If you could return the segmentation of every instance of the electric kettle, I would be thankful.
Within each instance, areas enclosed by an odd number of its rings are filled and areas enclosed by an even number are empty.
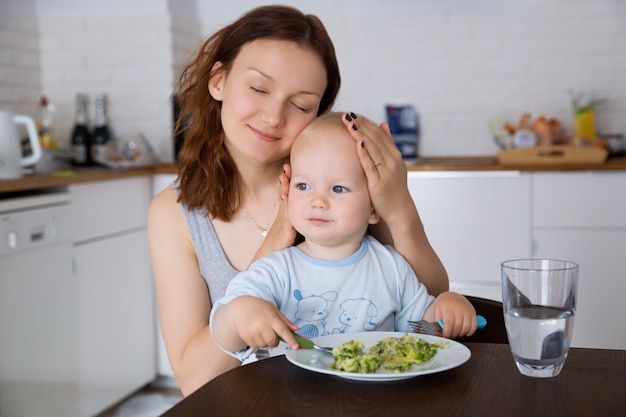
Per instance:
[[[42,155],[42,152],[35,123],[31,117],[24,115],[17,115],[5,110],[0,110],[0,179],[10,179],[22,177],[22,167],[33,165],[39,161]],[[27,131],[31,149],[31,154],[25,157],[23,156],[19,129],[18,124],[25,125]]]

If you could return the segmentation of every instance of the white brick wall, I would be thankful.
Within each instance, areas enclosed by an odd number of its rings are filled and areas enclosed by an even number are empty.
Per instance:
[[[67,146],[71,132],[75,108],[75,96],[77,92],[87,93],[91,98],[89,110],[92,122],[94,109],[93,100],[98,91],[107,93],[110,122],[116,137],[120,142],[136,138],[139,132],[143,132],[160,156],[166,160],[172,150],[167,145],[171,140],[171,110],[169,99],[173,84],[172,62],[173,57],[169,15],[159,15],[62,18],[40,18],[42,79],[43,90],[57,103],[57,132],[61,146]]]
[[[472,6],[460,0],[427,4],[422,1],[392,1],[383,6],[373,1],[323,7],[313,10],[325,23],[336,45],[343,82],[337,107],[363,113],[379,121],[385,120],[384,105],[411,103],[419,110],[422,127],[421,154],[426,156],[443,155],[488,155],[498,151],[487,130],[487,121],[491,115],[501,115],[515,123],[523,112],[559,118],[571,134],[573,121],[567,90],[573,88],[606,100],[605,106],[597,109],[597,128],[604,132],[626,132],[626,2],[618,0],[549,0],[541,2],[516,2],[527,6],[514,6],[512,2],[492,0],[472,2]],[[288,3],[302,5],[302,0]]]
[[[178,69],[201,37],[198,22],[194,18],[170,14],[164,6],[141,13],[134,10],[130,13],[111,11],[107,13],[69,13],[76,7],[53,0],[58,7],[46,2],[42,16],[37,17],[33,1],[8,0],[0,5],[0,108],[36,116],[39,97],[44,92],[56,105],[56,134],[59,146],[67,148],[73,125],[76,92],[84,92],[90,96],[90,120],[94,119],[93,99],[96,92],[105,91],[109,100],[109,114],[114,133],[120,142],[135,138],[140,131],[148,138],[161,160],[172,161],[172,111],[170,98]],[[146,3],[143,8],[151,7],[154,3]]]
[[[419,111],[422,125],[421,155],[487,155],[498,151],[487,130],[488,117],[500,114],[513,123],[524,111],[559,118],[571,133],[572,118],[567,89],[587,91],[606,102],[597,112],[597,127],[604,132],[626,132],[626,0],[546,0],[542,1],[484,0],[442,0],[435,2],[420,0],[345,0],[339,3],[334,0],[284,0],[306,12],[317,14],[325,23],[335,43],[344,81],[336,108],[362,113],[378,121],[384,121],[384,104],[413,103]],[[260,0],[225,2],[197,0],[199,24],[192,18],[148,11],[144,14],[108,13],[106,17],[69,17],[45,16],[39,19],[41,82],[37,76],[36,29],[1,13],[0,28],[0,106],[23,109],[34,108],[41,91],[49,95],[59,107],[59,135],[68,139],[72,122],[75,92],[84,91],[92,95],[100,89],[109,93],[112,124],[118,135],[132,135],[139,129],[146,134],[163,160],[171,160],[171,113],[169,99],[180,65],[200,42],[202,36],[231,21],[251,7],[265,3]]]
[[[0,109],[9,110],[17,114],[34,115],[41,93],[41,87],[39,67],[38,27],[32,15],[22,11],[0,10]]]

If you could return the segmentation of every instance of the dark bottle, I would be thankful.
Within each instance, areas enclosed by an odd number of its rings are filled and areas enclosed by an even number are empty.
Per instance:
[[[73,162],[78,165],[92,165],[93,161],[91,157],[91,149],[92,139],[87,124],[87,96],[79,92],[76,96],[76,108],[75,123],[71,139],[71,142],[73,154]]]
[[[104,93],[97,93],[95,100],[95,121],[93,133],[92,146],[91,151],[93,160],[97,162],[103,161],[107,159],[106,150],[112,137],[109,125],[106,107],[106,97]]]
[[[182,121],[179,127],[177,124],[180,117],[180,104],[178,96],[175,92],[172,96],[173,120],[174,151],[174,158],[177,163],[178,159],[178,156],[183,145],[184,139],[184,135],[182,131],[183,124]]]

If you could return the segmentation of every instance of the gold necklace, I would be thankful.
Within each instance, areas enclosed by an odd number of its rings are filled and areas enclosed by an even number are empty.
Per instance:
[[[244,205],[244,210],[245,210],[249,219],[252,220],[257,227],[260,231],[263,238],[265,238],[267,235],[270,227],[270,223],[272,219],[276,205],[278,201],[278,196],[277,196],[273,204],[267,223],[267,227],[262,227],[254,218],[250,213],[246,207]]]

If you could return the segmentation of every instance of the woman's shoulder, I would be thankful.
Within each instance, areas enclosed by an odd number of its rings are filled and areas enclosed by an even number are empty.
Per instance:
[[[171,184],[158,193],[152,200],[149,207],[150,211],[161,211],[178,205],[178,193],[176,189],[173,184]]]
[[[178,201],[178,193],[176,189],[173,185],[170,185],[155,196],[150,203],[148,210],[148,225],[158,223],[166,223],[170,224],[177,223],[184,221],[184,213],[181,205]]]

